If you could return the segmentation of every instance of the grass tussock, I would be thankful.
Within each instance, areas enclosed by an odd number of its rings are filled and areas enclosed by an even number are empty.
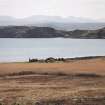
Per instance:
[[[93,78],[102,77],[104,76],[94,73],[77,73],[73,74],[72,72],[72,74],[68,74],[63,72],[40,72],[26,71],[20,71],[22,72],[13,73],[2,75],[1,76],[1,77],[8,76],[18,76],[31,75],[39,75],[52,76],[65,76],[74,77],[87,78]]]
[[[74,76],[79,77],[90,77],[94,78],[97,77],[95,78],[100,77],[103,76],[98,74],[93,73],[79,73]]]

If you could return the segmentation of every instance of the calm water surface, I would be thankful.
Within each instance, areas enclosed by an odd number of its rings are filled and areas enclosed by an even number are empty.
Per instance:
[[[100,56],[105,55],[105,40],[103,39],[71,39],[57,38],[53,38],[47,39],[49,38],[40,39],[42,38],[32,39],[15,39],[7,38],[5,39],[1,38],[0,41],[0,62],[5,62],[22,61],[28,61],[29,58],[39,58],[56,57],[72,57],[89,56],[96,56],[96,55]]]

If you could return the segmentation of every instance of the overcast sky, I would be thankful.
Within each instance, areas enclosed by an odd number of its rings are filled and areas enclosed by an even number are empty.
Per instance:
[[[65,17],[69,16],[84,17],[96,19],[97,18],[105,18],[105,0],[0,0],[0,15],[1,15],[5,16],[3,15],[13,16],[18,18],[22,18],[34,15],[44,15],[57,16],[61,16]]]

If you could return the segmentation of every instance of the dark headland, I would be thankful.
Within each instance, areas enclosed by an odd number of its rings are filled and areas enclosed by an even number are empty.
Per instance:
[[[105,39],[105,28],[94,30],[75,30],[71,31],[59,30],[49,27],[43,27],[27,26],[0,26],[0,38],[60,38],[58,37],[63,38],[73,38],[88,39]]]

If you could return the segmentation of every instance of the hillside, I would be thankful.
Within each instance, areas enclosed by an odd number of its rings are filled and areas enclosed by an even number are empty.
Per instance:
[[[6,27],[1,27],[0,30],[0,38],[49,38],[58,37],[62,37],[65,35],[63,33],[52,28],[48,27],[37,27],[31,26],[33,27],[23,26],[8,26]]]
[[[27,26],[1,26],[0,29],[0,38],[55,38],[59,37],[68,38],[77,38],[92,39],[104,39],[105,37],[105,28],[100,29],[96,30],[79,30],[69,31],[57,30],[53,28],[49,27],[43,27]]]
[[[84,38],[89,39],[104,39],[105,37],[105,28],[101,28],[103,29],[93,30],[76,30],[67,32],[67,33],[69,36],[67,37],[74,38],[81,38],[86,39]]]

